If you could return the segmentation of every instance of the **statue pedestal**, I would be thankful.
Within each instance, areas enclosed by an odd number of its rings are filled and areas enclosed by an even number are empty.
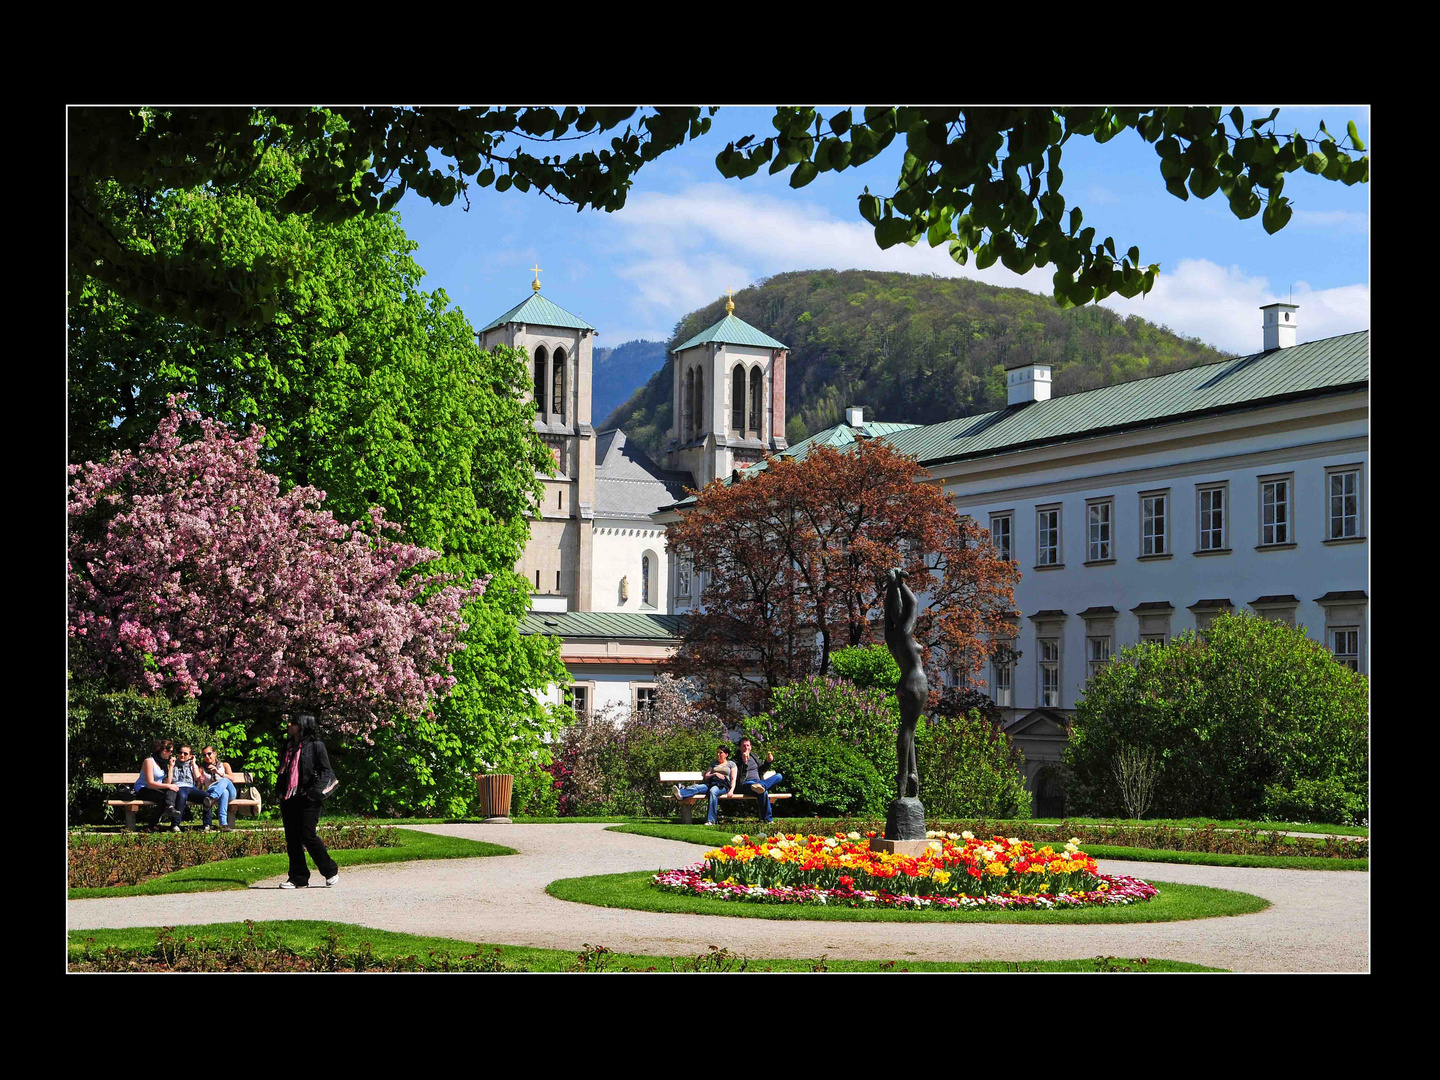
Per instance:
[[[885,835],[887,839],[897,841],[925,841],[925,813],[923,805],[917,797],[907,797],[894,799],[889,805],[887,814]]]
[[[924,840],[895,840],[875,838],[870,840],[870,851],[897,854],[909,857],[917,857],[924,854],[930,841]]]

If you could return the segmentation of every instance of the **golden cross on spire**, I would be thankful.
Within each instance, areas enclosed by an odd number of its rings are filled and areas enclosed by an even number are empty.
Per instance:
[[[735,307],[733,300],[734,290],[732,288],[727,290],[728,299],[727,300],[726,307],[727,313],[733,313]]]
[[[541,290],[541,286],[537,276],[541,271],[537,264],[532,268],[536,276],[532,284],[533,291],[537,293]]]

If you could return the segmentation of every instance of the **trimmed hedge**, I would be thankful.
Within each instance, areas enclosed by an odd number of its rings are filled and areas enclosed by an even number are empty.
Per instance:
[[[825,815],[848,814],[883,816],[893,793],[871,763],[854,748],[836,739],[822,736],[809,736],[777,740],[762,747],[775,755],[775,764],[786,778],[778,790],[787,790],[794,796],[786,812]]]

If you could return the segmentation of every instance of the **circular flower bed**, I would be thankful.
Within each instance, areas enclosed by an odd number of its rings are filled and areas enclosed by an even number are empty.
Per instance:
[[[1028,841],[998,837],[983,841],[970,834],[929,832],[926,853],[914,857],[869,850],[869,837],[853,832],[826,836],[793,834],[751,838],[740,834],[692,866],[656,874],[652,880],[659,888],[684,894],[739,901],[909,908],[1067,908],[1134,904],[1154,898],[1159,891],[1139,879],[1098,874],[1094,859],[1082,852],[1073,838],[1058,852],[1048,845],[1038,849]]]

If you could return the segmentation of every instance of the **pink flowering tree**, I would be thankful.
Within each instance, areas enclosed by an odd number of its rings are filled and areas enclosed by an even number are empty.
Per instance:
[[[439,553],[391,538],[400,528],[374,507],[367,521],[344,525],[319,508],[326,493],[306,485],[281,496],[279,480],[259,464],[264,430],[253,424],[245,438],[181,405],[182,394],[139,452],[119,451],[104,462],[70,466],[68,574],[72,655],[76,665],[98,668],[109,681],[175,697],[197,698],[203,723],[227,709],[240,714],[307,705],[331,731],[365,734],[398,713],[419,716],[455,684],[448,658],[462,647],[462,606],[485,590],[421,568]],[[199,424],[199,438],[186,442],[180,435],[182,423]]]

